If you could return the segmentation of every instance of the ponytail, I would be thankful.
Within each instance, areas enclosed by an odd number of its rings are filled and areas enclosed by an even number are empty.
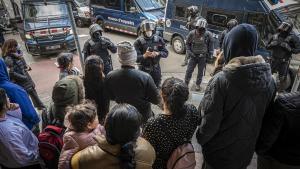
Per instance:
[[[120,161],[120,163],[121,169],[135,169],[136,167],[135,155],[134,148],[135,144],[134,142],[130,142],[125,144],[121,147],[121,150],[118,158]]]

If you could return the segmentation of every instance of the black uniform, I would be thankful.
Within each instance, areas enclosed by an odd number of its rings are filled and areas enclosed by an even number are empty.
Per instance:
[[[198,64],[198,73],[196,83],[196,85],[200,85],[202,81],[202,79],[206,65],[206,59],[211,57],[213,53],[213,39],[212,35],[209,31],[205,31],[205,33],[203,34],[198,34],[196,30],[193,30],[188,34],[186,42],[187,52],[190,58],[187,69],[185,77],[185,81],[187,85],[191,79],[193,71]]]
[[[91,55],[95,55],[100,56],[100,57],[103,61],[104,65],[104,74],[106,75],[111,71],[113,70],[112,59],[111,61],[111,56],[109,53],[110,50],[112,53],[116,53],[117,51],[117,47],[107,38],[103,37],[102,36],[100,40],[92,38],[86,41],[84,45],[83,51],[84,55],[84,59]]]
[[[291,34],[283,33],[276,33],[276,34],[272,36],[267,45],[267,49],[270,49],[272,53],[272,61],[271,63],[272,73],[278,72],[280,81],[285,79],[288,72],[289,64],[289,63],[293,53],[294,54],[300,53],[300,42],[299,38],[295,35],[290,33]]]
[[[161,82],[161,70],[159,62],[161,57],[163,58],[167,58],[168,54],[168,52],[166,48],[165,47],[165,43],[163,39],[157,35],[153,35],[153,36],[149,38],[142,36],[141,36],[134,42],[134,46],[137,52],[137,62],[139,65],[139,69],[150,74],[154,81],[157,87],[159,87]],[[159,52],[159,55],[154,58],[143,58],[143,53],[144,55],[149,48],[149,51],[153,50],[154,51]]]

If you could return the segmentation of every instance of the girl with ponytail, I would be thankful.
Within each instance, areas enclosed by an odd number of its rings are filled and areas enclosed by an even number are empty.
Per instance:
[[[161,90],[161,96],[163,103],[163,113],[149,120],[146,124],[144,128],[143,135],[144,138],[149,141],[154,148],[156,152],[156,158],[155,162],[153,166],[154,169],[165,169],[167,166],[167,162],[170,156],[175,149],[179,146],[191,140],[192,137],[197,127],[201,122],[200,115],[197,110],[193,105],[185,104],[189,96],[189,91],[187,85],[181,80],[177,78],[169,78],[164,81]]]

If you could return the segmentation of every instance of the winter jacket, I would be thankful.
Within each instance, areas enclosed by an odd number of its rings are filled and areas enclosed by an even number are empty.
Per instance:
[[[98,136],[95,137],[97,145],[91,146],[75,154],[72,158],[71,164],[73,169],[97,169],[101,168],[106,169],[121,169],[120,164],[120,160],[119,162],[118,156],[120,152],[120,145],[112,145],[107,142],[105,138]],[[134,148],[135,154],[136,169],[152,169],[152,165],[155,159],[155,153],[154,149],[149,142],[142,138],[138,138],[136,142],[136,147]]]
[[[250,162],[254,152],[256,140],[258,136],[265,111],[272,99],[275,92],[275,84],[271,76],[271,72],[269,64],[265,63],[261,56],[255,56],[251,57],[240,57],[232,59],[229,64],[224,67],[223,71],[218,73],[210,80],[199,108],[203,116],[203,122],[197,134],[198,141],[203,147],[203,152],[205,161],[216,169],[239,169],[246,168]]]
[[[300,122],[300,92],[279,95],[268,112],[267,113],[264,118],[262,129],[257,144],[257,153],[260,155],[265,155],[270,156],[283,164],[299,166],[300,164]]]
[[[35,125],[39,123],[40,120],[37,113],[32,104],[26,91],[21,87],[11,82],[10,82],[6,66],[3,59],[0,59],[0,88],[4,88],[7,94],[7,95],[12,103],[16,103],[20,106],[22,113],[22,120],[25,125],[30,129]]]
[[[155,104],[159,104],[159,96],[158,91],[151,76],[148,74],[139,70],[134,69],[134,67],[122,66],[122,68],[111,72],[106,76],[105,83],[105,91],[107,96],[110,100],[114,100],[118,103],[127,103],[132,105],[136,107],[143,116],[143,122],[146,122],[153,114],[150,103]]]
[[[22,56],[17,56],[14,54],[10,54],[6,56],[5,57],[5,62],[7,66],[9,69],[9,74],[12,82],[13,82],[21,86],[27,91],[31,90],[36,87],[32,79],[27,70],[27,66],[26,62]]]
[[[50,104],[49,111],[47,115],[47,117],[44,122],[44,125],[51,124],[57,125],[62,127],[63,125],[65,114],[66,114],[65,109],[67,106],[80,104],[79,103],[84,99],[84,88],[83,83],[80,77],[78,76],[70,75],[55,83],[52,93],[52,101]]]
[[[79,151],[84,149],[89,146],[92,146],[96,144],[96,142],[94,139],[95,136],[98,135],[104,134],[104,130],[103,126],[99,125],[98,126],[98,127],[92,131],[90,132],[83,132],[79,133],[72,131],[68,131],[64,134],[63,139],[64,144],[60,155],[58,168],[61,169],[69,169],[71,168],[70,163],[71,165],[71,159],[74,154]]]

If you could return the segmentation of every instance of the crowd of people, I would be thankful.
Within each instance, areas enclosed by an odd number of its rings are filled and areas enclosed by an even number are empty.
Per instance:
[[[208,169],[246,169],[256,151],[258,155],[257,169],[300,169],[300,137],[299,132],[300,92],[278,95],[270,64],[261,56],[255,56],[259,39],[257,30],[254,25],[237,23],[224,33],[221,53],[216,62],[217,71],[215,71],[207,86],[202,100],[197,107],[187,103],[189,96],[189,82],[194,68],[198,64],[199,73],[196,84],[199,89],[206,59],[212,55],[211,36],[206,29],[207,21],[200,17],[195,24],[195,30],[191,30],[187,42],[187,51],[189,57],[186,79],[168,78],[161,84],[160,59],[168,56],[163,39],[155,35],[155,27],[151,21],[143,21],[142,34],[134,43],[123,41],[116,45],[102,35],[102,29],[97,23],[90,27],[91,38],[86,42],[84,50],[85,60],[83,76],[73,64],[73,53],[60,53],[57,60],[60,71],[59,78],[52,89],[52,100],[47,111],[36,92],[34,83],[28,72],[32,69],[26,63],[16,41],[11,39],[4,42],[0,62],[0,166],[4,169],[18,168],[23,169],[55,168],[64,169],[97,169],[101,168],[116,169],[169,169],[170,158],[179,147],[190,142],[195,132],[197,141],[201,145],[204,161],[201,168]],[[113,53],[117,53],[121,68],[113,70],[108,50]],[[161,106],[162,112],[153,112],[151,104]],[[35,108],[42,110],[41,121]],[[184,161],[188,165],[193,166],[192,161]],[[39,130],[41,122],[43,131]]]

